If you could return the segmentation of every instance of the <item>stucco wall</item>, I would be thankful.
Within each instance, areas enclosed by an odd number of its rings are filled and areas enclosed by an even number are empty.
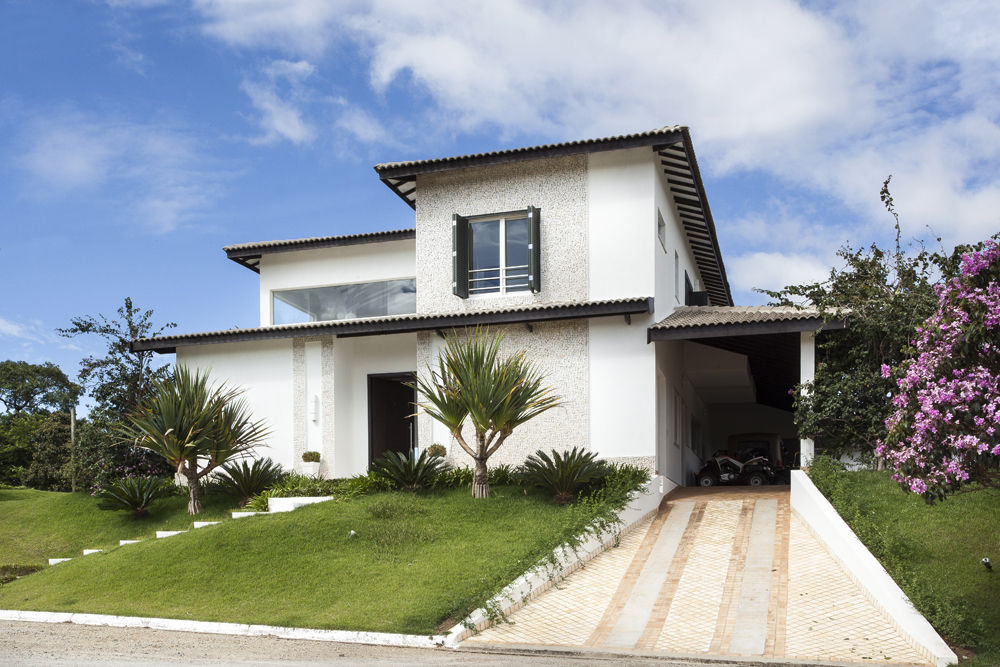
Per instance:
[[[415,277],[415,241],[411,239],[268,254],[262,256],[260,266],[260,326],[270,325],[272,320],[272,303],[271,292],[277,290],[410,278]]]
[[[420,175],[417,182],[416,253],[420,260],[416,266],[417,313],[468,311],[537,303],[561,302],[587,299],[587,195],[586,156],[565,157]],[[485,295],[462,299],[452,294],[452,217],[454,213],[470,216],[525,209],[529,205],[541,208],[541,292],[537,294]]]
[[[547,381],[563,399],[563,405],[548,411],[517,428],[512,435],[490,459],[491,466],[501,463],[519,464],[528,455],[539,449],[570,449],[577,445],[589,450],[590,403],[589,398],[588,332],[585,320],[533,324],[533,332],[521,325],[503,327],[504,336],[501,351],[505,355],[524,349],[529,360],[537,364],[547,376]],[[459,466],[472,465],[472,460],[449,435],[448,430],[425,414],[418,418],[420,447],[426,447],[436,442],[448,448],[450,461]],[[418,337],[417,352],[419,373],[426,374],[428,362],[436,359],[444,341],[434,333],[420,333]],[[473,431],[467,428],[467,442],[473,442]]]

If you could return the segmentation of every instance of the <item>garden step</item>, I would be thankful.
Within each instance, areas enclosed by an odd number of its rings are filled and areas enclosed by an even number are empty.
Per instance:
[[[196,529],[220,523],[219,521],[195,521],[192,526]]]
[[[322,496],[320,497],[302,497],[268,498],[268,508],[271,513],[286,512],[292,511],[298,508],[306,505],[329,501],[334,498],[331,496]]]
[[[96,549],[84,549],[83,548],[82,553],[84,556],[96,553],[99,553],[105,551],[102,549],[98,549],[94,548]]]
[[[48,561],[49,565],[54,565],[63,562],[71,560],[71,558],[49,558]]]
[[[178,534],[187,532],[187,530],[178,530],[174,531],[156,531],[156,538],[165,538],[173,536]]]
[[[139,543],[141,540],[136,539],[132,540],[128,540],[124,539],[119,541],[119,545],[122,546],[128,544]]]
[[[231,513],[233,519],[243,518],[253,516],[259,515],[268,514],[268,512],[242,511],[234,511]]]

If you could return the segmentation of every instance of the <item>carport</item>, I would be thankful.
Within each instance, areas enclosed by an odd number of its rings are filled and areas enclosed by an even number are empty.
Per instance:
[[[728,436],[740,433],[780,433],[787,439],[798,437],[792,420],[793,400],[790,391],[797,383],[813,380],[815,370],[815,339],[819,333],[846,328],[845,318],[828,319],[815,309],[777,306],[683,306],[648,329],[648,342],[657,346],[657,357],[674,361],[661,366],[681,366],[681,377],[675,381],[681,386],[685,405],[693,404],[699,407],[674,420],[700,417],[704,433],[699,442],[686,441],[680,464],[679,476],[689,483],[693,472],[716,450],[726,449]],[[802,465],[807,466],[813,455],[813,441],[800,438],[799,447]],[[669,401],[660,401],[662,405],[669,407]]]

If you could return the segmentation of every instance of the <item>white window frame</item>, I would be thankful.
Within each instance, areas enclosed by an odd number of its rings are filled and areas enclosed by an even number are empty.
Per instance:
[[[513,212],[499,216],[493,215],[473,217],[468,217],[470,232],[470,246],[469,250],[470,264],[473,253],[472,243],[474,243],[475,235],[472,231],[473,225],[490,222],[499,222],[499,277],[475,278],[474,274],[478,272],[494,271],[498,269],[475,269],[469,268],[469,298],[485,296],[531,294],[531,289],[529,264],[512,266],[507,265],[506,254],[506,224],[508,219],[515,220],[522,220],[528,217],[527,210]],[[508,271],[512,269],[523,270],[523,278],[529,282],[513,290],[507,290]],[[473,286],[476,281],[500,280],[498,289],[491,288],[477,288]],[[529,259],[532,248],[531,239],[528,238],[528,249]],[[513,274],[520,279],[522,274]]]
[[[662,215],[661,211],[657,208],[657,236],[664,252],[667,252],[666,227],[666,223]]]

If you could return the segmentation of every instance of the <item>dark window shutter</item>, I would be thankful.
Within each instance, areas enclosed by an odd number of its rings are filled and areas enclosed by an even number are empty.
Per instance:
[[[468,219],[455,213],[453,217],[453,293],[461,298],[467,298],[469,294],[469,226]]]
[[[541,289],[541,271],[540,252],[541,248],[540,237],[540,209],[529,206],[527,210],[529,219],[529,259],[528,266],[530,291],[537,294]]]

